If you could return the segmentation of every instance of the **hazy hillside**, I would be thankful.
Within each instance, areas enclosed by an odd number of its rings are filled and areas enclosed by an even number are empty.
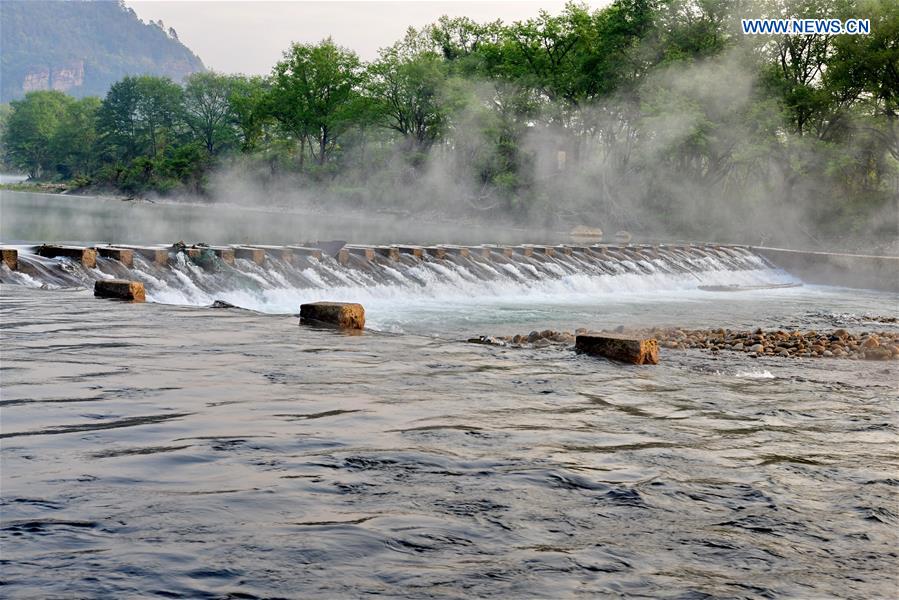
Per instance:
[[[126,75],[148,74],[168,76],[177,81],[191,73],[205,70],[202,61],[180,42],[173,31],[163,29],[157,23],[143,23],[131,9],[114,0],[2,0],[0,6],[0,55],[2,61],[0,98],[3,102],[22,97],[27,90],[58,89],[76,96],[104,95],[111,84]]]

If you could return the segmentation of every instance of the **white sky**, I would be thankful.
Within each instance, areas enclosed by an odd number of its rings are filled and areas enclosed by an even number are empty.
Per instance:
[[[292,42],[316,42],[330,35],[340,45],[353,49],[366,61],[376,57],[378,48],[386,46],[401,38],[408,26],[419,27],[435,21],[442,15],[467,16],[479,22],[501,19],[508,22],[534,17],[542,8],[557,14],[564,6],[564,0],[488,1],[353,1],[331,0],[308,1],[192,0],[125,0],[144,21],[162,19],[166,27],[174,27],[181,41],[195,52],[209,68],[228,73],[267,74]],[[586,3],[594,7],[607,5],[612,0],[593,0]]]

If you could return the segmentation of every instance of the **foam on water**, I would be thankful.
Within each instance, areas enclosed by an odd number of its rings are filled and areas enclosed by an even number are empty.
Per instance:
[[[57,285],[92,286],[92,280],[122,276],[143,281],[148,301],[163,304],[207,306],[219,299],[241,308],[272,314],[297,314],[301,303],[321,300],[359,302],[367,308],[370,327],[393,331],[407,330],[407,325],[421,321],[446,320],[447,313],[462,321],[476,308],[485,322],[501,322],[508,310],[522,316],[522,309],[544,310],[553,307],[601,306],[614,303],[707,302],[712,295],[699,289],[700,285],[750,285],[792,283],[793,277],[766,264],[761,258],[744,249],[717,250],[696,248],[688,250],[663,249],[660,255],[634,261],[637,251],[628,249],[629,256],[604,257],[578,252],[571,255],[490,258],[453,256],[442,260],[404,256],[394,262],[380,257],[370,262],[354,256],[346,266],[331,258],[298,257],[295,265],[270,255],[263,266],[238,258],[232,266],[217,261],[214,269],[204,269],[182,253],[174,254],[168,266],[160,267],[136,255],[130,271],[115,260],[100,258],[96,269],[87,270],[69,259],[45,259],[24,253],[22,260],[40,274],[36,277],[18,273],[4,275],[3,279],[27,285]],[[764,294],[790,294],[792,290],[766,290]]]
[[[751,370],[739,371],[734,375],[739,378],[754,379],[773,379],[776,377],[768,370],[757,369],[755,370]]]

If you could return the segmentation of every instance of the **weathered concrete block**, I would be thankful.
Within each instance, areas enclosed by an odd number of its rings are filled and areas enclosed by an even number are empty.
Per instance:
[[[118,299],[126,300],[136,302],[145,302],[145,290],[142,282],[125,280],[114,279],[112,280],[96,280],[94,288],[94,295],[98,297]]]
[[[535,253],[549,257],[554,256],[556,252],[556,248],[549,246],[535,246],[533,250]]]
[[[397,246],[398,252],[402,254],[407,254],[420,259],[423,255],[423,248],[418,246]]]
[[[648,364],[659,364],[659,348],[657,340],[638,338],[615,334],[592,334],[590,335],[577,335],[575,347],[577,351],[593,355],[601,356],[615,360],[639,365]]]
[[[343,266],[347,265],[349,261],[349,251],[345,248],[343,248],[338,251],[337,258],[338,262]]]
[[[296,245],[291,245],[286,247],[296,256],[303,256],[312,257],[320,260],[322,257],[322,250],[318,248],[309,247]]]
[[[91,248],[72,246],[42,245],[37,252],[38,255],[50,258],[65,257],[80,261],[85,268],[96,268],[97,251]]]
[[[391,260],[398,260],[400,255],[399,251],[397,247],[387,246],[378,246],[373,248],[374,252]]]
[[[349,253],[354,255],[363,257],[367,260],[373,260],[375,257],[375,252],[374,248],[366,246],[346,246],[344,249],[348,251]]]
[[[534,251],[534,246],[527,246],[521,245],[519,246],[515,246],[509,249],[514,253],[527,257],[531,257]],[[511,256],[511,254],[507,254],[507,256]]]
[[[291,264],[294,262],[295,255],[292,249],[288,246],[266,245],[258,245],[258,244],[251,247],[257,249],[261,249],[268,255]]]
[[[100,256],[117,260],[125,266],[131,268],[133,265],[133,260],[134,252],[130,249],[105,246],[107,247],[97,247],[96,250]]]
[[[236,257],[234,249],[229,247],[211,247],[210,249],[212,253],[226,264],[233,265]]]
[[[124,245],[120,245],[119,247],[131,249],[136,254],[141,256],[159,266],[164,266],[168,264],[169,258],[169,249],[167,248]]]
[[[469,257],[471,253],[471,249],[469,247],[450,245],[445,245],[438,247],[446,254],[463,257],[465,258]]]
[[[6,248],[2,248],[0,251],[0,258],[2,258],[2,263],[6,265],[9,269],[14,271],[18,269],[18,252],[16,249]]]
[[[315,302],[301,305],[300,318],[300,324],[326,324],[348,329],[363,329],[365,324],[365,315],[363,305],[355,303],[325,302]]]
[[[249,247],[235,247],[234,249],[235,257],[253,262],[258,265],[263,265],[265,261],[265,250],[261,248]]]
[[[555,247],[555,251],[560,254],[564,255],[569,256],[573,253],[573,248],[569,246],[561,245]]]

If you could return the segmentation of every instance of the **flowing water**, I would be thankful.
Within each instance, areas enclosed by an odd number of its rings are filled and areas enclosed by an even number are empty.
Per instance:
[[[0,273],[2,321],[2,503],[0,595],[15,598],[207,597],[212,598],[474,597],[893,598],[899,590],[896,362],[751,358],[743,354],[664,350],[658,367],[628,367],[558,348],[510,349],[464,343],[472,335],[525,333],[531,329],[660,325],[880,330],[897,326],[863,321],[862,315],[899,316],[897,294],[812,286],[730,293],[703,292],[697,285],[795,282],[747,252],[691,250],[655,258],[636,255],[609,261],[576,256],[483,261],[455,257],[444,261],[354,262],[345,268],[328,258],[291,265],[270,258],[263,268],[245,261],[207,271],[180,256],[173,267],[158,268],[137,257],[131,273],[107,258],[88,271],[67,259],[23,258],[30,274]],[[363,301],[371,328],[359,336],[297,325],[298,304],[318,298]],[[150,303],[130,304],[94,299],[90,281],[123,273],[146,281]],[[208,308],[218,298],[243,308]]]

